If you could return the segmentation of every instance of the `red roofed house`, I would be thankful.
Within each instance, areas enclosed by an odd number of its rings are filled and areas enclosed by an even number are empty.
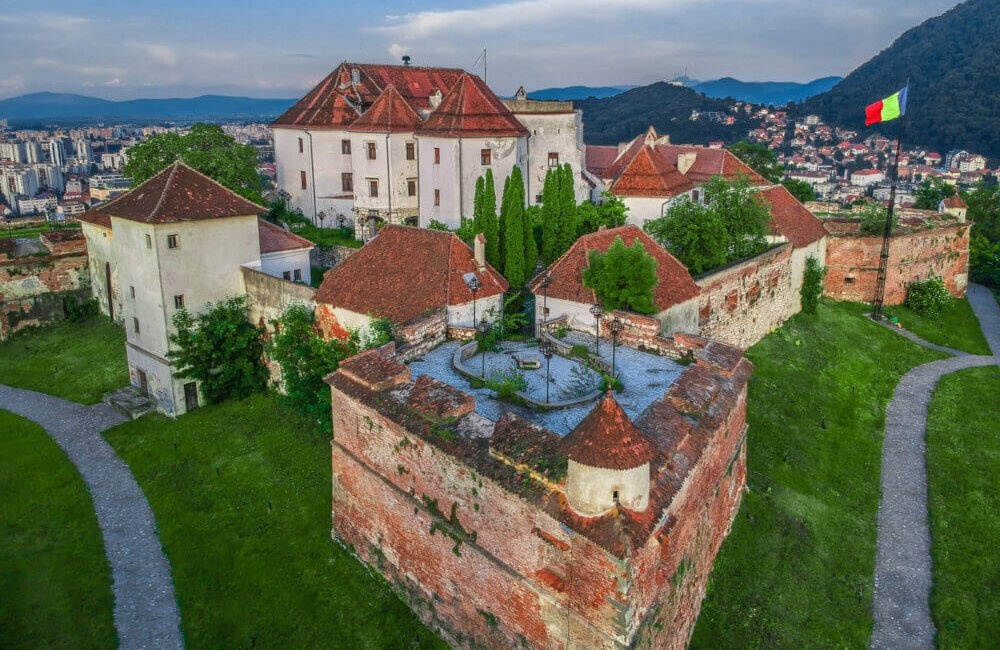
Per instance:
[[[343,338],[352,330],[364,329],[374,317],[383,317],[397,324],[404,324],[442,309],[445,313],[447,326],[471,328],[474,324],[474,315],[480,318],[492,309],[495,315],[501,311],[503,294],[508,288],[508,282],[485,261],[485,239],[478,237],[475,252],[452,233],[428,229],[391,225],[383,228],[376,237],[338,266],[327,272],[315,296],[317,307],[316,316],[324,336]],[[479,288],[474,293],[471,288],[476,282]]]
[[[943,198],[938,207],[938,212],[949,214],[956,217],[961,222],[965,223],[968,208],[967,204],[957,192],[954,196]]]
[[[536,172],[552,158],[582,168],[582,136],[579,116],[566,101],[550,107],[526,101],[508,108],[480,78],[459,69],[343,63],[273,123],[278,186],[290,196],[289,203],[320,225],[354,224],[357,238],[370,238],[381,224],[428,225],[432,218],[457,228],[462,216],[472,216],[476,178],[492,169],[498,194],[515,165],[521,167],[526,179],[529,203],[540,193]],[[534,126],[531,133],[512,111],[511,107]],[[539,144],[529,155],[528,138],[537,136]],[[585,198],[587,189],[581,179],[580,198]]]
[[[244,268],[308,282],[310,242],[258,219],[265,210],[179,161],[118,198],[78,216],[87,242],[92,291],[104,313],[125,325],[126,351],[132,384],[155,400],[156,406],[169,415],[179,415],[199,405],[198,383],[175,377],[175,368],[168,359],[173,317],[182,307],[196,314],[208,304],[246,293]]]

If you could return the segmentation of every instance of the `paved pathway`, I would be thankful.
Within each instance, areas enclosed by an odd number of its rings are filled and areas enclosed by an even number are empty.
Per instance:
[[[124,418],[105,405],[85,406],[40,393],[0,385],[0,408],[32,420],[44,427],[79,470],[91,493],[112,574],[115,600],[114,617],[121,649],[171,649],[183,647],[179,616],[169,566],[158,539],[154,516],[144,495],[129,469],[100,434],[104,430],[122,422]]]
[[[933,582],[928,518],[925,443],[927,413],[933,390],[941,376],[962,369],[996,364],[1000,359],[1000,309],[986,289],[970,284],[969,300],[995,356],[960,355],[918,366],[904,375],[897,387],[887,411],[881,479],[882,497],[879,508],[873,613],[875,622],[871,647],[877,649],[933,649],[936,630],[929,609],[930,590]],[[934,350],[942,347],[929,344]],[[912,336],[919,343],[927,343]]]

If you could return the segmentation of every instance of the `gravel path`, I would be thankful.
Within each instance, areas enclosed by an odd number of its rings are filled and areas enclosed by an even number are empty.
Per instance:
[[[916,367],[905,374],[897,386],[887,411],[881,479],[882,497],[879,508],[873,609],[874,629],[871,645],[873,649],[933,649],[936,630],[929,609],[930,590],[933,582],[927,500],[928,490],[926,462],[926,425],[928,408],[934,388],[942,376],[959,370],[996,364],[1000,358],[1000,309],[986,289],[973,284],[968,292],[969,300],[995,356],[979,356],[962,354]],[[918,337],[907,337],[921,344],[927,343]],[[926,347],[942,350],[941,346],[928,343]]]
[[[121,649],[170,649],[183,647],[179,616],[168,562],[161,547],[153,514],[145,497],[129,469],[99,433],[124,421],[123,417],[105,405],[85,406],[40,393],[0,385],[0,408],[29,419],[41,425],[65,452],[80,472],[89,489],[103,536],[105,549],[112,571],[115,602],[114,618]]]

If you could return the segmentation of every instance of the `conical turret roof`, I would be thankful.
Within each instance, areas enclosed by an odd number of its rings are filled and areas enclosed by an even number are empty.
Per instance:
[[[563,440],[563,448],[569,459],[581,464],[597,468],[620,470],[634,469],[650,462],[655,456],[656,450],[653,444],[632,422],[609,390],[601,401]]]

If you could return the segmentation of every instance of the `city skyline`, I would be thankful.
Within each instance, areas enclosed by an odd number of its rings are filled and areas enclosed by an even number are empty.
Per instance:
[[[300,1],[285,3],[279,13],[272,4],[219,0],[204,4],[181,2],[166,7],[146,2],[96,4],[83,13],[80,5],[61,1],[47,3],[44,11],[12,10],[0,17],[0,41],[5,42],[5,67],[0,73],[0,98],[41,91],[72,92],[110,99],[218,94],[297,98],[343,60],[398,64],[408,54],[415,65],[457,66],[484,75],[481,50],[488,49],[486,80],[498,93],[511,93],[520,85],[533,89],[549,86],[646,84],[684,74],[703,80],[729,76],[747,80],[807,81],[821,76],[844,75],[885,48],[904,31],[954,6],[954,0],[893,1],[891,9],[852,0],[825,7],[798,0],[713,0],[709,2],[630,0],[612,4],[593,0],[517,0],[465,6],[450,0],[424,7],[393,1],[319,8]]]

